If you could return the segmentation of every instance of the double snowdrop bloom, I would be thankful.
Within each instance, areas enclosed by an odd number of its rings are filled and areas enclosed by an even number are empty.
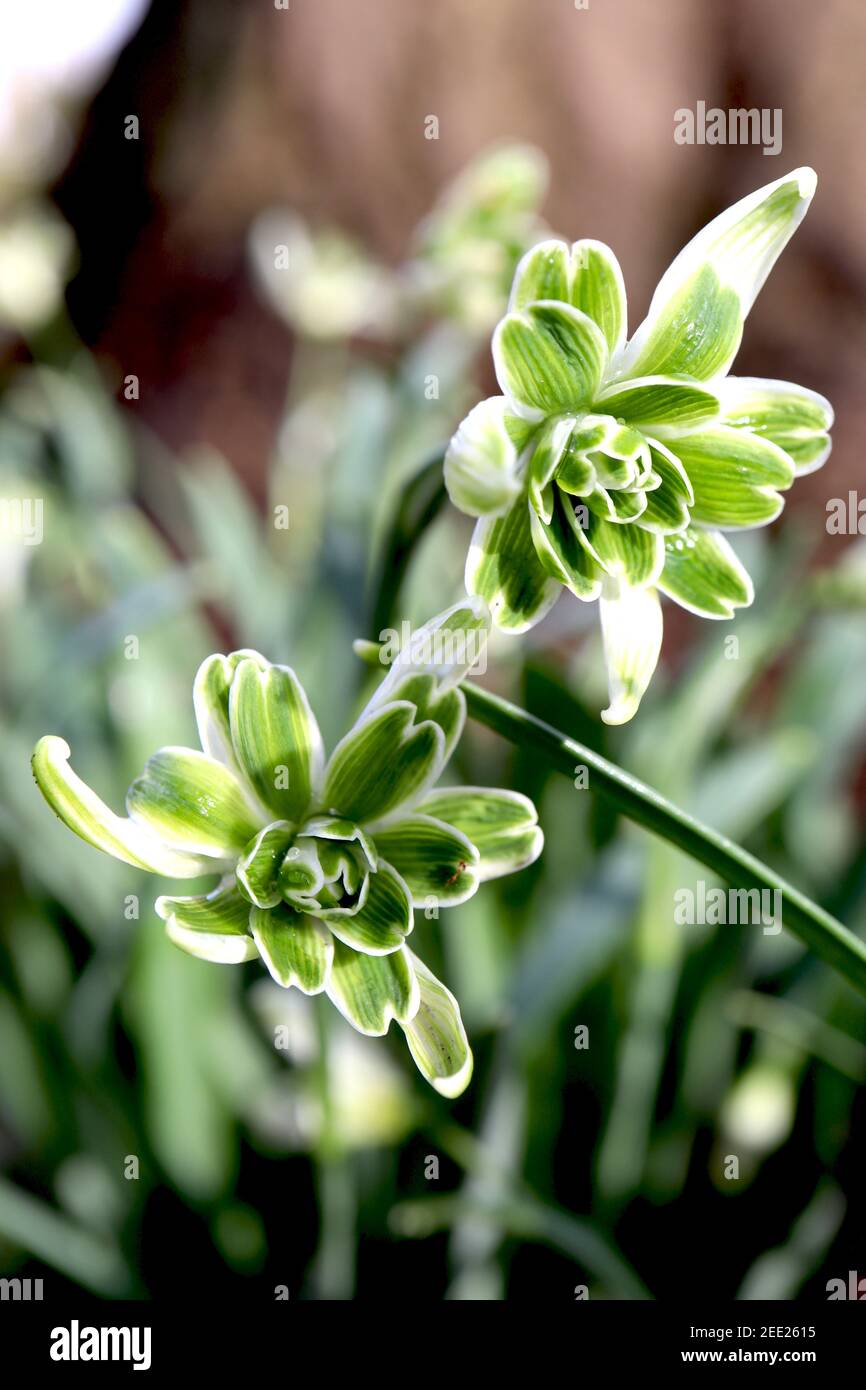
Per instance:
[[[627,341],[626,298],[620,266],[610,249],[597,241],[545,241],[526,253],[516,272],[508,312],[493,334],[493,357],[502,394],[478,404],[459,427],[446,455],[445,480],[454,505],[477,519],[466,568],[466,591],[486,598],[498,627],[516,634],[532,627],[553,607],[563,586],[584,602],[598,599],[611,698],[603,719],[619,724],[633,717],[657,663],[663,634],[659,591],[701,617],[726,618],[753,601],[753,585],[723,532],[764,525],[778,517],[794,477],[822,466],[830,451],[831,404],[820,395],[786,381],[728,377],[749,310],[775,261],[802,219],[814,194],[816,175],[805,167],[757,191],[711,221],[680,253],[658,284],[646,319]]]
[[[358,1032],[382,1036],[396,1018],[421,1072],[446,1096],[459,1095],[470,1079],[472,1060],[455,998],[404,943],[413,929],[413,909],[456,905],[473,896],[480,882],[512,872],[536,860],[544,841],[532,803],[515,792],[474,787],[434,788],[461,734],[466,712],[459,664],[413,668],[411,653],[401,654],[357,722],[326,761],[318,725],[301,684],[291,668],[271,664],[256,652],[246,650],[207,658],[194,680],[194,704],[202,751],[167,746],[153,756],[127,793],[127,819],[116,816],[69,768],[67,743],[51,735],[40,740],[32,760],[36,781],[49,804],[66,825],[87,842],[140,869],[180,879],[219,874],[218,886],[199,896],[161,896],[155,905],[173,942],[194,955],[213,962],[236,963],[260,956],[276,983],[313,995],[323,991]],[[432,630],[485,632],[490,620],[482,603],[461,604],[427,625]]]

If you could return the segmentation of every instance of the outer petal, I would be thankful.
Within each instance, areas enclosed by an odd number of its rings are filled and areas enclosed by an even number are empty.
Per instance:
[[[413,919],[411,894],[407,885],[397,871],[380,857],[378,871],[367,873],[361,890],[359,903],[347,908],[318,909],[316,914],[343,943],[357,952],[377,956],[385,956],[401,948],[405,937],[412,931]]]
[[[793,464],[785,452],[776,445],[747,430],[718,425],[713,429],[684,436],[675,442],[676,454],[687,474],[694,493],[694,502],[690,510],[692,519],[705,525],[725,528],[759,526],[775,520],[785,504],[778,490],[790,487],[794,477]]]
[[[469,672],[479,667],[485,656],[487,638],[491,624],[491,614],[483,598],[470,595],[430,620],[410,635],[410,640],[401,645],[396,655],[389,649],[392,633],[379,633],[380,641],[386,644],[381,653],[383,661],[391,661],[389,670],[366,706],[365,714],[395,700],[407,676],[434,676],[438,693],[446,692],[461,682]],[[433,696],[429,696],[430,708],[434,708]]]
[[[173,847],[212,857],[227,858],[240,852],[260,828],[260,823],[236,778],[223,764],[198,751],[168,746],[149,758],[142,775],[132,783],[127,794],[127,808],[131,816]]]
[[[250,915],[250,925],[255,945],[273,979],[284,988],[295,986],[308,995],[320,994],[326,988],[334,953],[333,938],[326,928],[312,917],[294,912],[283,906],[270,912],[254,908]]]
[[[464,902],[476,892],[479,880],[475,867],[480,859],[478,851],[465,834],[440,820],[425,814],[416,813],[376,834],[377,850],[397,872],[408,887],[414,906],[423,907],[431,897],[441,904],[450,906]]]
[[[681,534],[666,538],[665,566],[658,583],[659,588],[683,607],[704,617],[723,619],[731,618],[737,608],[751,605],[754,595],[751,579],[726,539],[721,533],[690,527]]]
[[[350,1024],[360,1032],[372,1036],[384,1036],[394,1018],[403,1023],[409,1022],[418,1011],[420,1000],[419,984],[406,947],[385,956],[362,955],[336,940],[332,969],[326,988],[328,996]]]
[[[657,287],[646,318],[614,368],[617,376],[659,373],[686,374],[705,380],[725,372],[737,350],[743,321],[776,260],[804,216],[818,182],[813,170],[803,167],[748,195],[705,226],[674,260]]]
[[[832,446],[829,433],[834,421],[834,413],[830,402],[817,392],[783,381],[755,378],[728,377],[719,387],[725,423],[747,428],[783,449],[792,460],[798,476],[812,472],[821,467],[828,457]]]
[[[644,588],[655,583],[664,566],[665,550],[662,536],[633,523],[610,522],[591,514],[589,519],[588,538],[595,554],[597,554],[607,574],[631,587]],[[612,492],[611,501],[619,495]]]
[[[526,308],[532,303],[540,300],[570,303],[571,268],[569,247],[565,242],[557,239],[546,239],[533,246],[523,255],[515,271],[508,307],[510,313],[516,313]]]
[[[32,763],[35,780],[50,807],[69,829],[89,844],[134,867],[176,878],[191,878],[215,871],[214,860],[179,852],[164,845],[144,827],[130,819],[118,817],[73,771],[68,763],[70,748],[64,740],[55,736],[44,736],[37,745]]]
[[[215,963],[234,964],[255,958],[258,953],[256,944],[249,932],[250,904],[239,894],[232,877],[227,877],[219,887],[208,895],[193,897],[159,897],[155,905],[157,913],[166,923],[166,932],[170,939],[189,954]]]
[[[412,965],[420,988],[420,1006],[411,1022],[402,1024],[410,1051],[420,1071],[439,1093],[449,1098],[457,1098],[466,1088],[472,1076],[473,1059],[456,999],[416,955],[410,953]]]
[[[236,760],[257,797],[275,817],[297,822],[303,815],[320,783],[325,758],[319,728],[301,683],[289,667],[269,665],[263,670],[253,660],[243,660],[237,667],[230,691],[229,710],[232,744]]]
[[[465,580],[467,591],[486,599],[496,627],[516,634],[526,631],[538,622],[550,611],[560,594],[560,585],[548,575],[538,558],[532,536],[528,501],[523,497],[501,518],[482,518],[476,525],[466,563]]]
[[[537,812],[531,800],[518,792],[474,786],[435,789],[422,804],[420,811],[460,830],[477,849],[479,856],[475,871],[481,882],[516,872],[534,862],[543,850],[544,835],[537,823]]]
[[[656,668],[661,648],[663,624],[660,601],[654,589],[630,587],[610,580],[608,591],[601,596],[600,613],[611,705],[600,716],[608,724],[624,724],[633,717]]]
[[[226,656],[217,654],[205,658],[198,670],[193,685],[193,701],[202,750],[236,772],[240,771],[233,751],[229,717],[229,692],[236,668],[242,660],[253,660],[263,671],[269,664],[266,659],[252,649],[242,649]]]
[[[657,375],[633,379],[607,388],[597,397],[593,407],[599,412],[604,412],[637,428],[664,435],[681,433],[707,424],[716,419],[720,412],[719,395],[702,386]]]
[[[364,716],[336,747],[326,770],[321,804],[334,814],[358,822],[371,823],[409,804],[436,781],[444,762],[445,737],[439,725],[429,720],[416,724],[416,707],[404,700],[388,704]]]
[[[498,383],[518,413],[528,419],[539,420],[548,414],[581,411],[587,408],[599,385],[607,359],[607,346],[600,330],[587,315],[568,305],[551,301],[540,301],[531,304],[519,314],[508,314],[494,332],[492,347]]]
[[[570,248],[560,240],[546,240],[533,247],[524,255],[516,270],[509,306],[509,312],[517,312],[540,300],[566,302],[584,313],[600,328],[611,354],[622,346],[626,331],[626,295],[621,269],[611,249],[599,241],[585,240],[575,242]]]
[[[475,517],[504,511],[520,492],[520,483],[517,474],[518,453],[505,425],[506,399],[500,396],[482,401],[471,410],[450,441],[444,460],[444,481],[452,502],[464,513]]]

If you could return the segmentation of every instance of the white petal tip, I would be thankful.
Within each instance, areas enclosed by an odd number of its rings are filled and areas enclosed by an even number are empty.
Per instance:
[[[633,718],[639,707],[639,701],[635,696],[627,697],[623,696],[615,702],[607,709],[601,712],[601,719],[606,725],[615,726],[625,724]]]
[[[792,176],[797,179],[799,192],[802,198],[811,200],[816,190],[818,178],[816,171],[809,166],[804,166],[794,171]]]

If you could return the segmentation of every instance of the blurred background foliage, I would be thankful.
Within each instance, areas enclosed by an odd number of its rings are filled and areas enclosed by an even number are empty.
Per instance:
[[[861,933],[865,931],[866,542],[826,536],[824,504],[861,476],[856,423],[862,428],[863,249],[846,238],[835,107],[805,139],[803,104],[818,99],[826,34],[816,8],[794,5],[818,59],[807,73],[784,44],[762,68],[773,5],[729,8],[751,24],[752,44],[701,5],[672,0],[648,30],[644,8],[623,0],[579,14],[557,5],[374,6],[385,42],[375,50],[354,6],[293,0],[288,13],[221,4],[106,4],[47,44],[20,11],[6,51],[0,146],[0,498],[44,500],[44,542],[0,535],[0,1274],[45,1277],[52,1296],[154,1297],[355,1298],[499,1299],[676,1297],[686,1287],[718,1299],[824,1297],[826,1280],[863,1267],[865,1002],[790,939],[749,929],[674,925],[674,893],[707,875],[526,755],[471,727],[456,758],[459,779],[515,786],[537,799],[548,844],[539,864],[416,930],[425,956],[458,996],[476,1053],[475,1081],[456,1105],[430,1093],[393,1043],[359,1037],[321,1002],[278,990],[256,965],[230,970],[189,959],[167,943],[151,905],[162,885],[79,844],[51,816],[34,789],[28,757],[40,733],[63,734],[80,774],[114,804],[156,746],[193,741],[191,676],[206,653],[248,644],[298,669],[332,746],[372,679],[351,656],[351,638],[368,635],[381,582],[397,618],[417,623],[459,597],[468,523],[447,507],[430,521],[398,595],[381,567],[381,543],[402,490],[490,383],[488,343],[521,251],[548,231],[610,239],[640,295],[704,217],[775,174],[754,151],[683,151],[669,137],[684,72],[696,97],[786,107],[785,169],[809,160],[829,182],[751,318],[740,370],[800,379],[832,396],[840,416],[837,451],[773,529],[738,539],[760,597],[731,624],[672,621],[660,672],[633,726],[611,731],[598,722],[604,676],[590,611],[568,600],[523,641],[494,640],[487,682],[639,775],[766,859]],[[570,70],[597,84],[589,131],[565,99]],[[642,44],[657,53],[661,28],[677,42],[641,93]],[[663,132],[643,165],[642,100]],[[836,3],[833,33],[865,23],[855,6]],[[122,138],[130,111],[142,120],[139,141]],[[439,141],[424,140],[425,118],[440,112]],[[626,91],[619,127],[604,118]],[[481,76],[467,99],[470,55]],[[407,123],[402,146],[387,118]]]

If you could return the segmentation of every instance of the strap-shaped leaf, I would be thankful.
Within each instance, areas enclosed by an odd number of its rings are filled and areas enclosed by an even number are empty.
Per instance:
[[[229,708],[232,743],[236,760],[259,800],[275,817],[296,822],[301,819],[320,783],[324,759],[322,740],[318,725],[300,681],[289,667],[269,665],[263,670],[253,660],[243,660],[237,666],[231,686]]]
[[[607,347],[601,331],[586,314],[568,305],[551,301],[541,301],[530,305],[521,313],[507,315],[495,329],[492,347],[498,383],[518,413],[529,419],[539,420],[548,414],[579,412],[587,407],[598,388],[607,359]]]
[[[676,441],[675,452],[687,474],[694,493],[691,515],[693,520],[711,527],[747,527],[766,524],[778,516],[785,504],[777,489],[787,489],[794,480],[794,467],[788,455],[775,444],[747,430],[718,425],[713,429],[684,436]]]
[[[588,539],[608,575],[623,581],[631,587],[645,587],[655,582],[662,570],[665,552],[662,536],[634,524],[613,523],[591,514],[589,521]]]
[[[552,608],[561,593],[560,585],[548,575],[537,556],[531,530],[530,508],[525,498],[520,498],[503,517],[480,519],[476,524],[465,568],[465,582],[468,593],[482,597],[488,604],[495,626],[513,633],[524,632],[540,621]]]
[[[725,372],[738,348],[744,319],[779,255],[806,213],[817,183],[815,171],[803,167],[748,195],[712,220],[682,249],[658,284],[647,316],[615,366],[616,375],[686,374],[704,381]]]
[[[435,782],[444,764],[445,737],[439,725],[429,720],[416,724],[416,707],[405,700],[388,704],[365,715],[337,745],[327,766],[322,797],[323,806],[334,814],[355,822],[369,824],[408,805]]]
[[[166,846],[143,826],[132,820],[117,816],[74,772],[69,765],[70,748],[64,740],[55,736],[45,736],[37,743],[32,762],[34,777],[45,800],[66,826],[87,843],[134,867],[175,878],[191,878],[214,872],[214,860],[180,852]]]
[[[826,462],[832,447],[829,432],[835,419],[831,403],[819,393],[788,382],[768,379],[728,377],[721,385],[720,394],[725,423],[747,428],[782,448],[791,459],[799,476],[815,471]]]
[[[280,872],[282,863],[292,843],[293,827],[289,822],[279,821],[271,824],[260,831],[237,865],[236,876],[241,892],[248,898],[249,902],[262,909],[272,908],[281,901]]]
[[[732,617],[737,608],[752,604],[754,592],[751,580],[726,538],[721,533],[690,527],[681,534],[666,538],[664,569],[658,581],[658,587],[683,607],[703,617],[725,619]]]
[[[416,955],[409,953],[420,991],[419,1007],[411,1022],[401,1024],[412,1056],[420,1071],[439,1093],[451,1099],[461,1095],[471,1080],[473,1059],[456,999]]]
[[[334,941],[329,931],[311,916],[294,912],[286,906],[281,906],[272,911],[253,909],[250,915],[250,927],[255,944],[272,978],[284,988],[295,986],[308,995],[320,994],[326,988],[334,953]]]
[[[420,811],[452,826],[463,833],[475,847],[479,855],[475,871],[482,882],[515,872],[534,862],[542,851],[544,839],[533,803],[523,794],[508,790],[474,786],[435,789],[423,802]]]
[[[625,723],[634,716],[656,668],[661,648],[663,625],[661,607],[656,590],[649,588],[634,588],[620,581],[609,580],[600,600],[601,626],[609,689],[609,707],[602,712],[602,720],[611,725]]]
[[[599,395],[595,403],[597,409],[642,430],[650,430],[653,434],[679,433],[705,425],[716,419],[720,412],[719,396],[705,387],[660,376],[649,376],[620,383],[608,388]]]
[[[443,905],[454,905],[464,902],[476,892],[479,880],[475,867],[479,858],[478,850],[463,833],[433,816],[416,813],[376,834],[377,850],[397,872],[408,887],[414,906],[425,907],[431,898]]]
[[[520,483],[517,473],[518,454],[505,424],[507,400],[501,396],[482,401],[469,412],[450,441],[444,460],[444,481],[451,500],[462,512],[475,517],[498,513],[506,509],[520,491]]]
[[[360,953],[335,940],[332,968],[326,987],[327,995],[356,1031],[372,1036],[384,1036],[393,1018],[404,1024],[414,1018],[420,1003],[419,985],[407,949],[403,948],[382,957]]]
[[[411,892],[397,871],[380,856],[378,870],[365,875],[358,903],[352,906],[321,909],[316,914],[344,944],[359,952],[379,956],[389,954],[402,946],[405,937],[413,930],[413,916]]]
[[[159,896],[155,905],[156,913],[166,922],[166,933],[173,942],[189,954],[218,964],[236,964],[255,958],[259,951],[249,932],[250,905],[239,893],[233,878],[229,877],[208,895],[188,897]]]
[[[149,758],[142,774],[130,786],[126,799],[129,815],[173,847],[208,856],[226,858],[243,850],[261,826],[246,795],[231,770],[204,753],[179,747],[166,747]]]

